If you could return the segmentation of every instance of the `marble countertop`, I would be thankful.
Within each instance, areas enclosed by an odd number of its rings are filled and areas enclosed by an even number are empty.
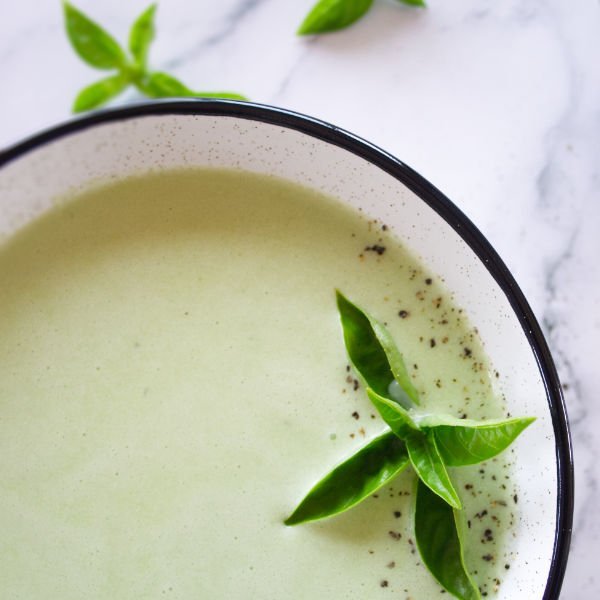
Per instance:
[[[568,600],[600,598],[600,574],[596,573],[600,543],[600,510],[598,506],[600,409],[596,341],[600,336],[600,119],[600,3],[596,0],[502,0],[430,0],[428,10],[405,7],[390,0],[377,0],[373,9],[359,24],[339,34],[301,39],[293,33],[314,0],[243,0],[162,0],[157,15],[158,34],[150,59],[155,68],[168,70],[196,89],[235,89],[255,101],[293,109],[331,122],[368,139],[405,161],[441,189],[475,222],[503,257],[529,300],[545,332],[562,379],[571,422],[576,466],[576,508],[571,557],[561,597]],[[0,2],[0,70],[3,92],[0,96],[0,148],[67,118],[78,89],[103,76],[78,60],[65,39],[59,0]],[[76,4],[120,39],[126,39],[128,26],[148,0],[79,0]],[[114,104],[123,104],[139,98],[134,91],[124,93]]]

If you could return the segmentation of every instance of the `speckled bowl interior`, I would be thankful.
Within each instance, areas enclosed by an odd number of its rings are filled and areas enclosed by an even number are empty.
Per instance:
[[[329,194],[386,223],[406,246],[442,278],[458,304],[464,308],[479,331],[493,368],[498,371],[497,393],[505,395],[511,414],[538,416],[537,424],[515,443],[518,457],[515,474],[518,497],[516,537],[508,542],[515,557],[498,597],[504,599],[557,598],[566,562],[572,509],[572,479],[569,437],[560,390],[551,358],[532,314],[516,284],[494,251],[469,221],[443,195],[405,165],[371,145],[333,127],[305,117],[266,107],[228,102],[181,101],[138,106],[97,114],[44,133],[0,154],[0,236],[7,236],[52,206],[56,199],[71,191],[88,187],[91,182],[181,167],[206,166],[237,168],[286,178]]]

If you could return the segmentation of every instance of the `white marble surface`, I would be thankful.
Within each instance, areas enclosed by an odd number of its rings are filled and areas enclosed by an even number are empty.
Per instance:
[[[600,538],[599,494],[600,410],[597,343],[600,336],[600,98],[600,3],[596,0],[430,0],[428,10],[406,8],[390,0],[379,0],[365,20],[346,32],[309,39],[295,38],[294,31],[313,1],[249,0],[162,0],[158,14],[158,35],[150,59],[155,68],[168,69],[195,88],[237,90],[254,100],[306,112],[353,131],[400,157],[444,191],[481,229],[511,268],[544,328],[564,383],[574,442],[577,493],[572,552],[561,598],[571,600],[600,598],[600,576],[597,572]],[[0,0],[0,147],[69,117],[69,108],[78,89],[102,75],[77,60],[64,36],[60,3],[56,0]],[[129,24],[146,4],[145,0],[79,0],[78,5],[123,40]],[[129,91],[115,103],[120,104],[139,98]]]

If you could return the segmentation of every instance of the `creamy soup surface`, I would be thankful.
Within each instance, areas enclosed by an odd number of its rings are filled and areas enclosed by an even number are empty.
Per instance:
[[[318,193],[278,179],[232,171],[192,170],[149,175],[100,186],[57,203],[54,209],[3,243],[0,250],[0,577],[3,598],[37,600],[164,598],[355,599],[440,597],[440,588],[422,565],[412,537],[411,509],[414,475],[410,469],[365,503],[331,520],[289,528],[281,523],[319,478],[385,428],[348,365],[334,295],[335,287],[387,324],[403,354],[426,409],[477,418],[506,417],[502,402],[493,393],[491,373],[476,333],[436,276],[406,252],[384,223],[375,222]],[[509,451],[487,464],[451,470],[466,508],[469,565],[481,589],[492,597],[512,559],[505,548],[516,510]]]

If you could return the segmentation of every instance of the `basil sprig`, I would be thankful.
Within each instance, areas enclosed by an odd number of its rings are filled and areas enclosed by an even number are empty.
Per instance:
[[[313,7],[300,26],[297,32],[300,35],[308,35],[336,31],[348,27],[364,16],[372,6],[374,0],[319,0]],[[398,0],[406,5],[417,6],[426,6],[424,0]]]
[[[475,464],[492,458],[507,448],[535,418],[514,418],[505,420],[477,421],[419,412],[415,406],[419,401],[418,391],[411,380],[401,354],[384,325],[336,291],[337,304],[348,356],[365,385],[369,399],[390,429],[369,443],[333,470],[314,486],[286,521],[285,525],[295,525],[336,515],[351,508],[391,481],[410,464],[417,476],[414,509],[415,536],[424,564],[445,590],[461,600],[480,599],[480,592],[472,581],[464,560],[464,551],[460,525],[462,518],[462,503],[446,467],[457,467]]]
[[[152,98],[169,97],[188,97],[223,98],[239,100],[247,100],[244,96],[230,92],[204,92],[194,91],[171,75],[148,70],[147,61],[150,46],[155,36],[155,28],[154,19],[157,6],[153,3],[137,18],[130,29],[128,47],[130,56],[109,33],[68,2],[63,2],[66,33],[75,51],[84,62],[97,69],[115,71],[112,75],[89,85],[80,91],[73,104],[73,112],[80,112],[97,108],[114,98],[131,85],[135,86],[140,92]]]

